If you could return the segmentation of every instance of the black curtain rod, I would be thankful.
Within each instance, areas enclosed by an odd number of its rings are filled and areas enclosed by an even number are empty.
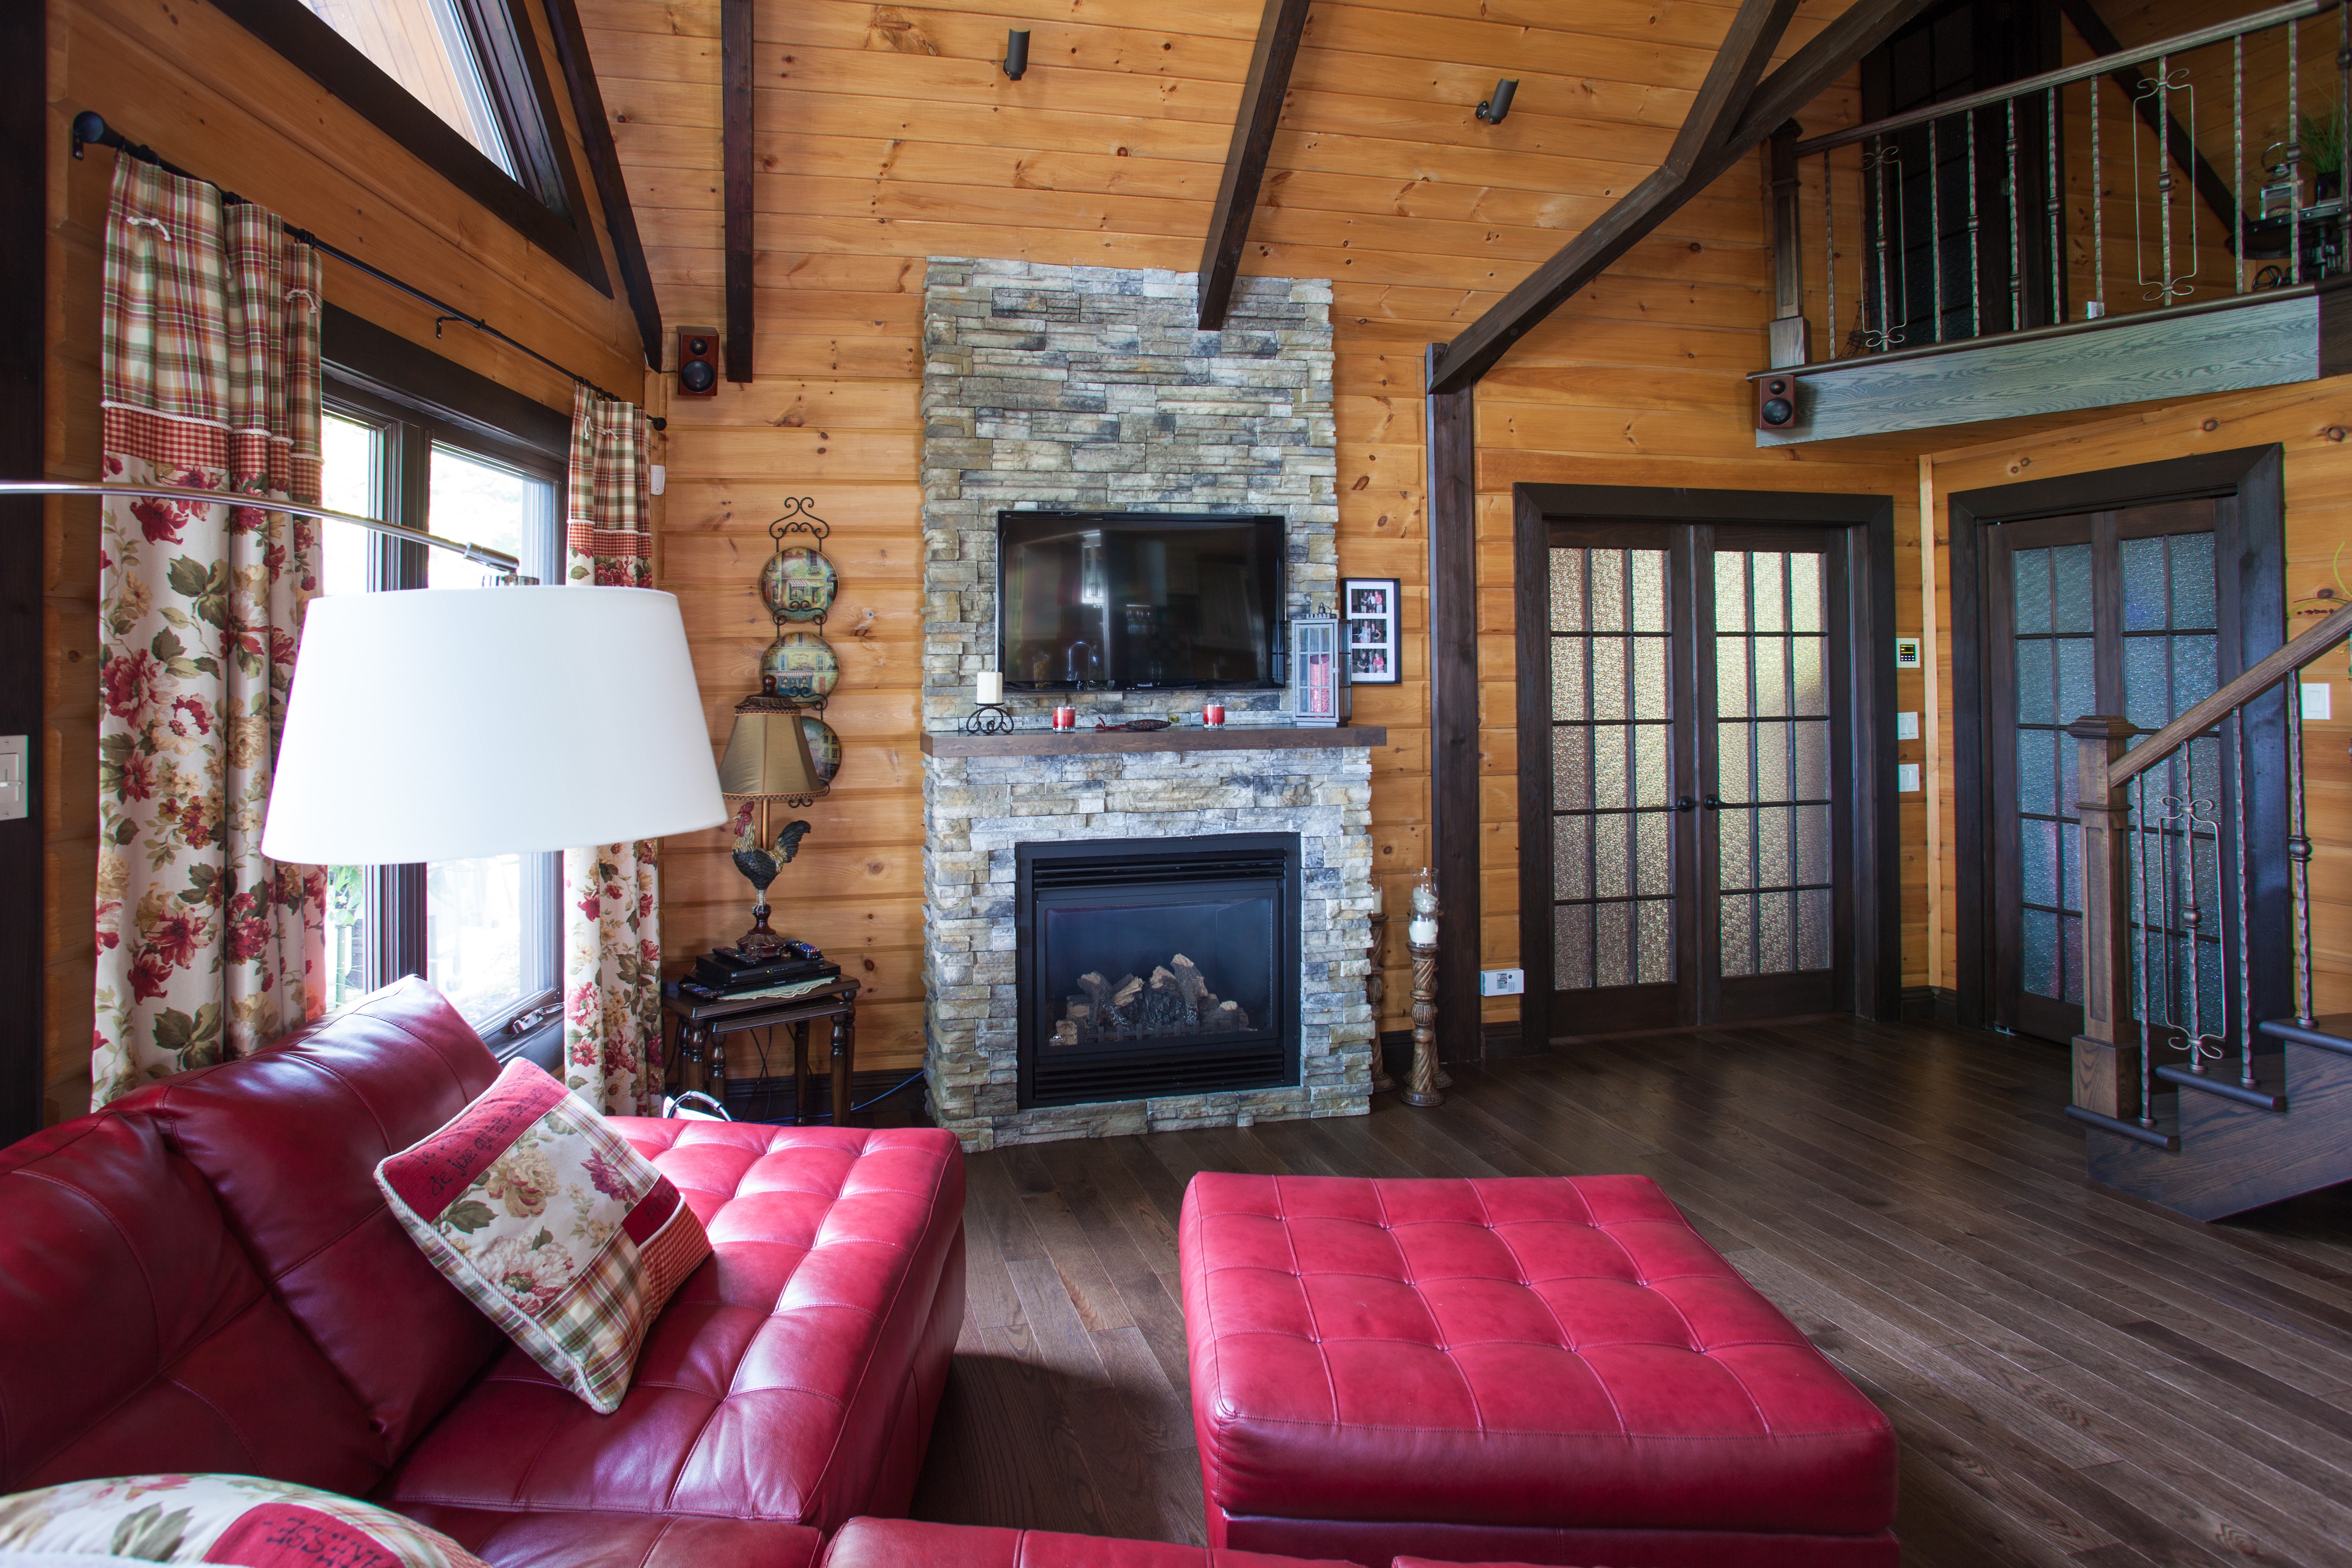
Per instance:
[[[436,340],[445,322],[456,321],[502,342],[610,400],[634,403],[635,399],[623,398],[489,324],[485,319],[470,316],[422,289],[386,272],[369,262],[289,224],[285,231],[294,238],[359,270],[435,310]],[[247,205],[247,200],[203,176],[167,162],[148,146],[133,142],[107,125],[101,114],[86,110],[74,118],[71,126],[73,157],[80,160],[86,144],[102,145],[155,166],[173,175],[215,185],[224,205]],[[655,430],[666,430],[667,419],[647,416],[647,422]]]

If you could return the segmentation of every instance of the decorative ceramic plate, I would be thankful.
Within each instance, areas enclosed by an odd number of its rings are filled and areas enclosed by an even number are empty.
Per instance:
[[[795,700],[814,701],[825,700],[836,685],[841,672],[837,658],[825,641],[814,632],[794,632],[782,635],[763,652],[761,661],[762,693]]]
[[[819,784],[828,787],[839,771],[843,759],[843,748],[838,736],[824,720],[812,714],[802,714],[801,721]]]
[[[773,616],[788,621],[810,621],[827,614],[838,592],[835,568],[819,551],[803,545],[781,550],[765,563],[761,579],[761,595]]]

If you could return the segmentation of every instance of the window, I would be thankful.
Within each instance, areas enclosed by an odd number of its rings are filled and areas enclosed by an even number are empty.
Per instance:
[[[560,982],[561,856],[532,853],[414,866],[329,868],[330,1005],[339,1006],[404,973],[423,973],[494,1044],[516,1024],[529,1026],[553,1004]],[[563,467],[551,454],[331,375],[321,437],[326,504],[507,551],[543,583],[560,582],[559,517]],[[331,521],[322,525],[322,591],[329,594],[477,587],[486,580],[482,570],[461,558]]]
[[[561,127],[532,12],[523,0],[214,0],[220,9],[368,121],[600,290],[612,292],[600,249],[583,215],[583,192]]]
[[[478,49],[453,0],[302,0],[308,8],[467,140],[511,178],[520,178],[506,132],[496,116]]]

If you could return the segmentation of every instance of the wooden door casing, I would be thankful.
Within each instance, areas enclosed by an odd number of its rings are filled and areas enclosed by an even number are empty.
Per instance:
[[[1848,744],[1832,759],[1838,791],[1852,805],[1836,834],[1837,876],[1843,910],[1835,938],[1845,962],[1827,988],[1826,1008],[1888,1019],[1898,1016],[1901,999],[1899,866],[1894,746],[1894,500],[1885,496],[1521,484],[1515,487],[1514,556],[1517,727],[1521,962],[1527,974],[1521,1033],[1531,1045],[1562,1037],[1570,1016],[1556,1016],[1552,968],[1552,760],[1550,751],[1549,554],[1553,523],[1608,523],[1660,540],[1667,526],[1696,524],[1790,530],[1824,543],[1840,587],[1829,605],[1836,669],[1847,690]],[[1701,1004],[1694,990],[1683,1016],[1695,1019]],[[1685,827],[1685,854],[1695,847],[1696,828]]]

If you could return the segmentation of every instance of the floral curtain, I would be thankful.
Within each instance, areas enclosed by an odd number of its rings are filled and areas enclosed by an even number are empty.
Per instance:
[[[613,1115],[656,1110],[661,1090],[656,1061],[661,1034],[658,866],[652,840],[567,850],[565,857],[566,929],[564,973],[566,1084]],[[567,579],[575,585],[650,587],[646,425],[640,408],[579,387],[568,470]],[[608,736],[589,739],[595,766],[628,766],[629,713],[615,713]]]
[[[258,848],[304,607],[317,589],[316,523],[260,505],[107,497],[100,521],[100,843],[97,893],[93,1100],[101,1104],[151,1079],[253,1049],[323,1010],[323,869],[270,863]],[[224,206],[215,187],[119,157],[105,237],[103,301],[103,469],[108,479],[215,490],[242,498],[316,500],[320,488],[319,258],[272,215],[247,204]]]

